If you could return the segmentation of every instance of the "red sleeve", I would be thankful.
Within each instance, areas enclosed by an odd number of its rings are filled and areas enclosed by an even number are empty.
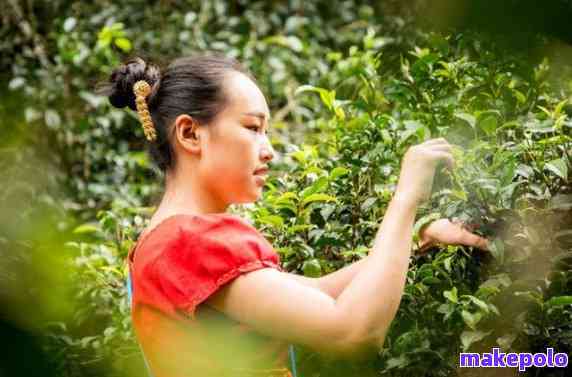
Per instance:
[[[279,256],[268,241],[249,223],[237,216],[228,214],[217,214],[201,216],[186,216],[177,225],[176,238],[158,255],[153,264],[153,275],[162,292],[175,307],[193,316],[197,306],[224,285],[242,274],[259,269],[269,267],[281,270]]]

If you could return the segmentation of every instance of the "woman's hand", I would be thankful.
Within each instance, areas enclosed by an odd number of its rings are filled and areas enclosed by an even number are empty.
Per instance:
[[[484,250],[488,250],[488,240],[471,232],[472,229],[469,229],[460,222],[452,222],[447,219],[439,219],[422,228],[419,233],[420,241],[420,246],[417,253],[422,254],[431,247],[438,243],[456,245],[460,245],[473,246]]]
[[[396,198],[402,198],[417,205],[425,201],[430,197],[436,168],[439,163],[445,163],[452,169],[454,165],[454,160],[451,152],[453,147],[443,138],[431,139],[427,141],[409,148],[403,158],[400,174],[395,195]]]

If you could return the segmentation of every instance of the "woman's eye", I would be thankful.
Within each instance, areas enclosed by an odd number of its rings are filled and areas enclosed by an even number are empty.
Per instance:
[[[259,129],[261,129],[257,126],[248,126],[247,129],[251,130],[255,130],[253,131],[258,132]]]

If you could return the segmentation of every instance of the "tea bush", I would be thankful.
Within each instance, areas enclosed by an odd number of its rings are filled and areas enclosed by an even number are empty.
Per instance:
[[[443,171],[438,177],[432,200],[421,209],[416,229],[439,217],[458,218],[476,227],[478,232],[492,240],[491,253],[455,246],[441,246],[412,259],[402,304],[377,363],[367,368],[391,375],[447,376],[455,371],[460,350],[488,350],[499,345],[506,352],[540,352],[550,346],[562,352],[570,353],[571,288],[570,283],[571,190],[569,177],[572,126],[567,94],[551,92],[545,80],[546,61],[532,67],[515,56],[504,56],[491,41],[469,34],[423,36],[397,65],[385,65],[383,48],[372,48],[377,37],[368,33],[361,49],[353,47],[346,56],[337,55],[330,75],[336,89],[303,87],[300,92],[318,92],[324,104],[325,114],[315,121],[321,131],[319,141],[291,153],[291,166],[272,183],[263,203],[254,210],[254,219],[274,239],[289,269],[316,277],[363,257],[372,246],[373,237],[396,182],[400,159],[408,146],[431,137],[443,136],[457,145],[457,168],[452,172]],[[533,372],[564,376],[564,370]],[[334,375],[341,367],[337,364],[324,375]]]
[[[22,150],[47,151],[56,170],[32,169],[30,174],[61,184],[64,194],[34,195],[36,188],[30,188],[29,205],[37,201],[66,215],[58,224],[67,231],[63,254],[69,256],[74,305],[70,317],[47,324],[40,334],[53,366],[61,376],[110,375],[143,375],[144,369],[130,323],[125,287],[125,257],[153,210],[148,204],[160,194],[160,180],[151,171],[138,121],[132,113],[111,109],[105,99],[94,94],[94,77],[105,77],[126,55],[145,50],[152,57],[169,57],[209,48],[235,55],[252,69],[273,110],[272,141],[279,153],[261,202],[232,210],[248,218],[271,240],[287,270],[317,278],[366,256],[397,182],[401,159],[408,147],[429,138],[444,137],[456,146],[456,170],[439,170],[431,199],[419,209],[415,231],[437,218],[459,218],[491,240],[491,252],[441,244],[412,257],[402,304],[377,359],[358,364],[325,358],[297,345],[300,376],[410,376],[472,376],[471,372],[457,368],[460,351],[485,352],[498,345],[505,352],[545,352],[548,346],[570,355],[572,334],[572,189],[570,184],[572,109],[567,68],[552,64],[549,59],[531,59],[527,51],[509,51],[495,36],[467,30],[430,32],[417,27],[395,1],[377,7],[348,0],[335,9],[325,2],[253,3],[219,1],[158,4],[133,0],[123,7],[103,1],[84,3],[57,0],[34,11],[50,16],[37,30],[43,37],[2,42],[4,51],[20,48],[8,82],[13,103],[0,111],[19,125],[11,134],[12,146],[33,145]],[[565,369],[529,369],[526,375],[565,376]],[[35,159],[14,153],[21,166]],[[19,178],[22,169],[12,169],[7,177]],[[477,372],[496,376],[496,368]],[[17,105],[22,107],[16,115],[7,110]],[[560,72],[559,83],[550,81]],[[24,125],[38,132],[25,132]]]

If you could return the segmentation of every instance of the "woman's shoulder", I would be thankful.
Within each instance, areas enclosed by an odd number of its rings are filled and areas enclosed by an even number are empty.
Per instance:
[[[155,226],[149,228],[140,235],[133,249],[130,253],[129,260],[133,262],[135,250],[139,254],[138,257],[142,263],[176,254],[178,259],[185,256],[194,257],[199,253],[205,255],[214,253],[229,258],[240,260],[254,257],[279,261],[278,257],[272,246],[258,230],[248,221],[238,215],[227,213],[215,213],[211,214],[177,214],[169,216],[157,222]]]
[[[137,244],[142,245],[148,239],[153,238],[158,236],[164,239],[166,237],[175,237],[180,236],[180,231],[195,231],[199,232],[214,226],[234,226],[238,225],[243,226],[246,221],[238,216],[228,213],[194,214],[180,213],[171,215],[165,216],[156,220],[151,220],[146,229],[141,232],[137,239]]]

